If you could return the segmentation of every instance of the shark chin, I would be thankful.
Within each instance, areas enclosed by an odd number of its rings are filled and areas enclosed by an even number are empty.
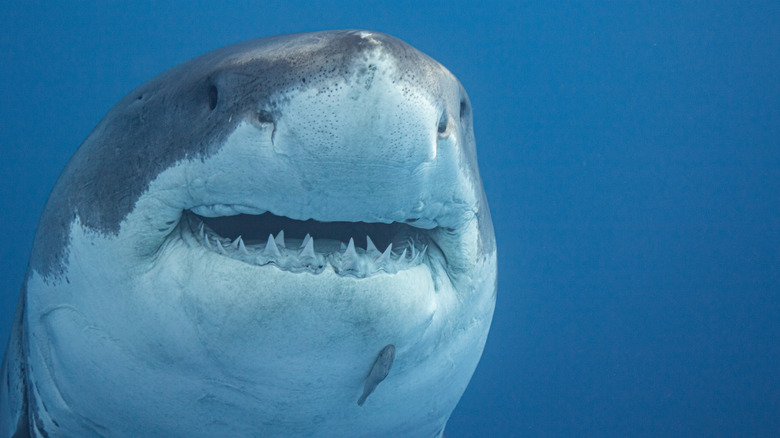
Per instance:
[[[210,52],[167,71],[131,92],[106,115],[71,159],[55,185],[40,220],[11,336],[0,372],[0,436],[384,436],[439,437],[474,372],[487,339],[496,298],[496,245],[490,214],[478,169],[470,100],[460,82],[439,63],[392,36],[360,29],[276,36],[249,41]]]

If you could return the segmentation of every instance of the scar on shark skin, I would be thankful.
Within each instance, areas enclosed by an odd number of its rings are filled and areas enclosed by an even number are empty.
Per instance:
[[[384,380],[388,375],[393,363],[395,354],[395,346],[392,344],[388,344],[380,352],[368,376],[365,381],[363,393],[357,402],[358,406],[362,406],[369,395],[374,391],[378,384]]]

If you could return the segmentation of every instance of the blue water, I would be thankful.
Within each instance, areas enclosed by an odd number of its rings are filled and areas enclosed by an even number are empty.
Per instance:
[[[307,1],[166,3],[85,1],[71,7],[7,1],[0,15],[0,212],[0,340],[7,338],[36,223],[48,192],[70,155],[114,102],[153,75],[208,50],[247,39],[279,33],[357,27],[394,34],[441,61],[462,80],[472,99],[481,169],[492,210],[500,251],[498,304],[483,360],[448,426],[447,437],[536,436],[780,436],[780,24],[780,2],[736,6],[738,2],[579,2],[552,7],[546,2],[453,2],[392,2],[338,1],[316,6]]]

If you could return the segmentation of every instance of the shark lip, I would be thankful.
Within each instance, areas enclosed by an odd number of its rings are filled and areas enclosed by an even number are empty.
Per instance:
[[[382,272],[391,274],[423,264],[428,264],[428,250],[432,242],[431,231],[403,223],[323,222],[311,219],[303,221],[275,215],[269,212],[258,214],[242,214],[212,217],[201,216],[188,209],[184,214],[183,223],[188,225],[189,231],[203,247],[219,254],[253,265],[261,266],[272,265],[282,270],[293,272],[307,272],[317,274],[329,268],[339,275],[363,278]]]

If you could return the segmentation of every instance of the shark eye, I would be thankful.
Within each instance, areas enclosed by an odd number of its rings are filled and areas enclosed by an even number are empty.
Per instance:
[[[259,110],[257,114],[257,120],[261,123],[273,123],[273,117],[271,113],[265,110]]]
[[[466,111],[466,104],[465,99],[462,99],[460,102],[460,117],[461,119],[464,118]]]
[[[216,108],[218,101],[218,91],[216,86],[215,85],[211,85],[208,91],[209,107],[212,111]]]
[[[443,134],[447,131],[448,121],[448,117],[446,112],[443,112],[439,120],[437,130],[439,134]]]

